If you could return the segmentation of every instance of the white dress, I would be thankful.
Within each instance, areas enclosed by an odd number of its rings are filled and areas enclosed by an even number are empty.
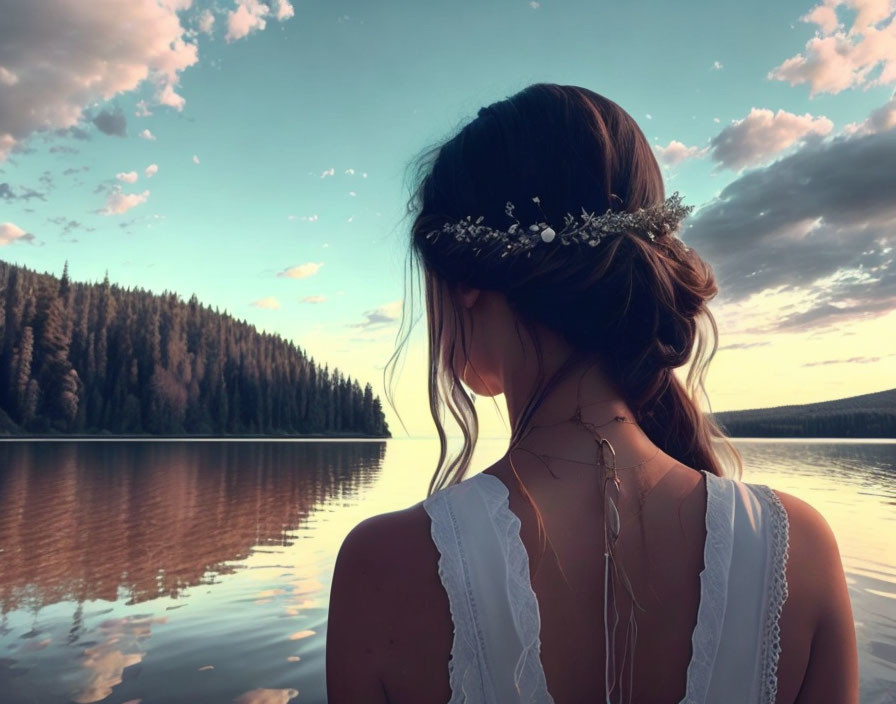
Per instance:
[[[452,694],[449,704],[552,704],[540,658],[540,613],[530,580],[528,555],[520,537],[520,519],[510,510],[508,488],[494,475],[480,473],[439,491],[422,502],[431,520],[431,536],[439,551],[439,576],[448,595],[455,634],[448,668]],[[705,472],[707,496],[704,568],[700,574],[700,599],[683,704],[729,702],[733,692],[743,704],[773,704],[776,695],[780,613],[787,594],[785,571],[788,549],[788,517],[777,495],[766,486],[750,484]]]

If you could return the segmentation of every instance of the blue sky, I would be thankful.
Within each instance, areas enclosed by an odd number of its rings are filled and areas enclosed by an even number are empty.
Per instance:
[[[843,195],[845,206],[813,201],[813,185],[768,210],[778,220],[766,232],[753,226],[757,187],[813,171],[822,162],[863,165],[858,153],[887,154],[896,139],[896,7],[888,0],[808,2],[528,2],[516,1],[360,3],[156,0],[22,3],[0,0],[0,14],[10,19],[0,31],[0,185],[0,259],[59,274],[66,259],[75,280],[101,280],[106,270],[114,283],[190,295],[294,340],[311,354],[382,390],[382,371],[398,328],[406,238],[404,168],[416,152],[448,136],[483,106],[537,81],[578,84],[612,98],[636,119],[664,165],[667,187],[695,206],[693,241],[717,269],[724,295],[715,309],[722,330],[721,349],[709,377],[715,410],[820,400],[896,386],[895,286],[891,264],[896,212],[874,187]],[[422,388],[425,353],[419,337],[405,365],[399,408],[415,435],[432,432]],[[872,183],[896,189],[896,168],[881,156]],[[770,242],[777,261],[752,260]],[[483,418],[484,431],[503,432],[501,420]],[[737,241],[719,239],[719,221]],[[792,226],[810,221],[815,227],[795,233]],[[850,202],[860,212],[840,219]]]

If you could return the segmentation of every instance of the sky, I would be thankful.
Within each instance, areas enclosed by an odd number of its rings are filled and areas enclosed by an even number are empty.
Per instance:
[[[896,387],[896,2],[885,0],[672,3],[492,0],[441,2],[326,2],[307,0],[92,0],[0,1],[0,260],[59,275],[66,260],[76,281],[110,281],[125,287],[177,292],[294,341],[319,363],[338,368],[380,394],[394,436],[406,432],[385,400],[383,368],[394,348],[402,311],[408,233],[406,168],[420,151],[452,135],[482,107],[538,81],[584,86],[617,102],[636,119],[663,167],[667,194],[677,191],[695,208],[680,236],[715,268],[721,294],[710,306],[720,327],[720,348],[708,371],[707,388],[713,411],[821,401]],[[434,435],[426,397],[425,320],[419,319],[402,367],[395,400],[408,434]],[[503,436],[509,432],[500,399],[477,399],[482,436]]]

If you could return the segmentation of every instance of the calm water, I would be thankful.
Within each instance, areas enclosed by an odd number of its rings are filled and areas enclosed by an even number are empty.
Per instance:
[[[325,702],[324,656],[327,606],[332,565],[345,534],[366,516],[412,505],[422,498],[438,451],[433,440],[397,439],[384,442],[0,442],[0,700],[5,704],[87,702],[238,702],[242,704]],[[838,537],[850,587],[858,635],[863,702],[896,702],[896,443],[739,441],[748,468],[744,480],[765,483],[803,498],[823,512]],[[473,463],[477,471],[502,455],[505,442],[482,439]]]

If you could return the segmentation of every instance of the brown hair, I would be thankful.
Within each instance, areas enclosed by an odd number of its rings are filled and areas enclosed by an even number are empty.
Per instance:
[[[708,413],[701,411],[706,369],[717,348],[717,326],[706,304],[718,292],[711,268],[679,239],[669,234],[650,242],[634,234],[617,235],[584,252],[578,246],[535,248],[529,257],[475,256],[468,245],[446,236],[428,240],[425,233],[468,215],[483,216],[485,225],[506,228],[505,202],[514,202],[519,221],[561,224],[566,213],[632,211],[664,202],[663,177],[649,143],[632,117],[613,101],[583,87],[538,83],[479,110],[478,115],[449,139],[416,158],[415,182],[407,212],[414,217],[408,261],[410,273],[423,264],[429,337],[429,400],[440,443],[440,457],[428,493],[464,479],[479,434],[476,410],[451,364],[458,343],[465,359],[467,346],[459,303],[453,294],[458,284],[502,292],[534,341],[541,370],[542,358],[534,322],[558,331],[576,351],[546,383],[540,371],[536,392],[528,401],[511,438],[512,449],[545,396],[579,360],[597,361],[618,387],[644,432],[657,446],[683,464],[719,475],[740,475],[740,455]],[[387,398],[395,410],[392,388],[395,366],[410,333],[407,284],[398,346],[385,367]],[[446,405],[460,427],[464,441],[459,453],[449,461],[442,412]],[[672,371],[690,362],[684,384]],[[435,307],[436,300],[449,300],[453,305]],[[531,199],[537,194],[542,211]]]

